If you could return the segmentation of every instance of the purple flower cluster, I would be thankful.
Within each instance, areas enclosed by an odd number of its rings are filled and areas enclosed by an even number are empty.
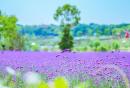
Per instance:
[[[121,80],[121,76],[119,72],[116,69],[112,68],[108,68],[104,66],[109,65],[114,65],[118,67],[125,73],[126,73],[128,78],[130,79],[130,53],[128,52],[77,52],[79,53],[73,52],[35,52],[9,51],[3,51],[5,52],[0,52],[0,71],[4,73],[4,69],[8,66],[18,71],[20,70],[21,72],[34,71],[47,75],[50,79],[56,76],[62,75],[63,76],[73,75],[82,74],[87,74],[87,75],[96,79],[106,79],[113,78],[117,80]]]

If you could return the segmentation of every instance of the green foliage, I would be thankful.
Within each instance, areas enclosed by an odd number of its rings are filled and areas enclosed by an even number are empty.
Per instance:
[[[125,29],[120,28],[116,28],[112,30],[112,34],[114,35],[117,35],[123,32]]]
[[[115,50],[112,45],[112,42],[115,41],[119,42],[119,47],[120,45],[119,49],[116,50],[124,50],[129,51],[130,49],[130,41],[125,39],[111,39],[111,37],[104,37],[104,39],[99,37],[99,39],[96,39],[92,37],[88,37],[88,38],[86,37],[82,39],[82,37],[80,38],[79,36],[77,39],[77,36],[73,42],[74,43],[73,46],[72,50],[75,51],[79,52],[88,51],[100,51],[103,49],[100,49],[102,46],[107,48],[105,49],[109,49],[107,51]],[[60,42],[60,37],[56,38],[58,37],[48,37],[50,38],[46,37],[47,38],[41,37],[36,37],[35,35],[35,38],[31,37],[28,38],[28,39],[24,41],[26,43],[24,44],[25,50],[29,51],[28,50],[34,51],[33,50],[35,51],[35,49],[31,49],[34,47],[31,45],[34,40],[37,46],[36,50],[47,51],[60,51],[58,43]],[[94,42],[95,42],[98,41],[100,42],[100,44],[96,49],[94,46]],[[97,44],[96,45],[97,47]]]
[[[113,41],[112,44],[113,49],[118,50],[120,47],[120,45],[118,41]]]
[[[86,47],[81,47],[81,51],[87,51],[88,48]]]
[[[55,14],[54,15],[54,19],[56,20],[60,20],[61,21],[61,25],[64,27],[63,31],[63,35],[61,39],[61,42],[59,44],[61,50],[67,49],[72,50],[73,46],[73,37],[70,33],[70,31],[71,27],[72,27],[78,24],[80,19],[79,13],[80,15],[80,13],[76,7],[68,4],[63,5],[62,7],[60,7],[57,9]]]
[[[39,49],[39,45],[34,43],[31,45],[31,50],[34,51],[38,51]]]
[[[54,19],[58,21],[59,19],[61,23],[61,25],[67,24],[76,25],[78,24],[80,20],[80,16],[78,15],[80,15],[80,11],[75,7],[77,6],[68,5],[70,4],[66,4],[61,7],[57,7],[59,8],[57,9],[55,14],[54,15]]]
[[[97,39],[94,43],[94,47],[98,48],[96,47],[100,46],[100,41],[98,40]]]
[[[90,45],[96,52],[97,50],[97,49],[101,44],[100,40],[96,39],[95,41],[94,39]]]
[[[59,44],[60,49],[63,50],[68,49],[72,50],[73,46],[73,38],[71,34],[70,35],[70,30],[68,26],[65,26],[65,28],[63,32],[63,35]]]
[[[12,16],[0,15],[0,26],[1,24],[0,29],[0,38],[1,46],[3,50],[8,49],[12,50],[16,49],[21,50],[23,47],[23,43],[24,45],[23,40],[19,34],[17,33],[17,29],[18,29],[16,24],[17,20],[18,19],[14,16]]]
[[[24,45],[24,41],[25,41],[23,37],[22,37],[18,34],[16,34],[14,38],[10,38],[9,42],[10,40],[10,45],[9,49],[16,50],[23,50]]]
[[[85,46],[78,46],[73,49],[75,51],[82,51],[80,52],[84,51],[87,51],[88,49],[88,47],[84,45]]]
[[[117,36],[118,33],[121,33],[121,36],[124,36],[124,32],[126,29],[130,30],[130,24],[126,24],[112,25],[107,25],[91,24],[78,24],[75,28],[74,26],[72,31],[71,29],[73,36],[87,36],[85,35],[89,36],[93,36],[95,32],[96,33],[98,34],[96,35],[103,36]],[[61,32],[62,31],[58,29],[61,29],[60,26],[54,25],[18,25],[20,28],[19,33],[23,35],[27,35],[32,36],[30,35],[41,36],[59,36]]]
[[[111,49],[109,45],[107,44],[102,44],[98,47],[97,48],[96,50],[99,51],[107,51]]]

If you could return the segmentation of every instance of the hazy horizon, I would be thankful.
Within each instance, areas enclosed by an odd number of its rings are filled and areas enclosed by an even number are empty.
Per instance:
[[[129,6],[130,0],[111,0],[107,1],[103,0],[83,0],[85,1],[77,0],[61,0],[63,1],[57,0],[46,0],[48,1],[42,0],[5,0],[1,0],[0,3],[0,10],[8,15],[15,15],[18,19],[18,24],[27,25],[34,25],[47,24],[45,25],[53,24],[57,24],[57,22],[53,20],[53,14],[54,14],[56,9],[60,6],[67,3],[72,5],[76,5],[77,7],[81,12],[81,22],[79,23],[90,24],[88,23],[106,24],[117,24],[126,23],[130,23],[130,4]]]

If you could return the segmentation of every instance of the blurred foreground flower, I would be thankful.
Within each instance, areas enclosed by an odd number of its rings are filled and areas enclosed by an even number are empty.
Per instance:
[[[9,67],[6,67],[6,71],[11,75],[15,75],[16,74],[15,70]]]
[[[25,73],[23,77],[26,84],[29,85],[33,85],[31,84],[35,85],[38,85],[41,81],[41,77],[38,73],[34,72],[28,72],[26,73]]]
[[[52,88],[54,87],[49,87],[47,83],[43,81],[38,85],[38,88]]]
[[[68,82],[65,78],[61,77],[57,77],[54,81],[54,85],[55,87],[53,88],[69,88]]]
[[[54,86],[54,82],[53,81],[49,81],[51,82],[48,82],[49,88],[56,88]]]

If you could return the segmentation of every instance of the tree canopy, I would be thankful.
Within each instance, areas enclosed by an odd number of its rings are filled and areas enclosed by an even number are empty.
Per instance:
[[[61,24],[67,24],[74,25],[78,24],[80,20],[80,16],[78,15],[80,15],[80,11],[75,7],[77,6],[68,5],[70,4],[66,4],[61,7],[57,7],[59,8],[57,9],[55,14],[54,15],[54,19],[58,21],[60,20]]]
[[[16,48],[16,43],[18,46],[21,42],[21,38],[17,31],[18,28],[16,22],[17,24],[17,18],[14,16],[9,16],[1,14],[0,17],[0,44],[2,47],[6,47],[8,49],[12,48],[13,50],[15,46]]]

